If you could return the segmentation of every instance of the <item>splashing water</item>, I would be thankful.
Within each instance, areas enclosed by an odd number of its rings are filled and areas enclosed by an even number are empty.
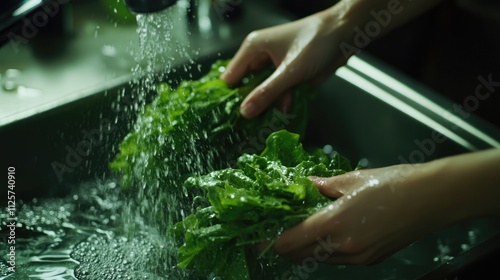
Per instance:
[[[98,182],[85,183],[78,186],[77,191],[64,198],[32,201],[23,204],[23,210],[20,215],[17,267],[22,267],[12,275],[4,263],[0,261],[0,279],[49,279],[58,280],[133,279],[188,279],[193,278],[176,267],[174,246],[165,237],[165,229],[185,215],[182,203],[177,197],[152,191],[161,189],[159,181],[155,184],[135,186],[134,192],[125,192],[120,185],[118,177],[112,181],[104,183]],[[179,69],[192,77],[192,71],[202,71],[196,67],[190,53],[185,2],[181,0],[174,6],[156,14],[137,15],[138,47],[129,49],[137,64],[132,70],[133,78],[128,87],[120,90],[112,108],[117,114],[113,125],[125,124],[128,129],[132,129],[135,121],[133,116],[141,112],[146,104],[156,95],[157,86],[160,81],[175,85]],[[192,166],[192,170],[199,170],[200,157],[195,153],[186,156],[184,162]],[[192,135],[193,143],[186,143],[192,151],[198,151],[200,147],[195,146],[194,141],[199,135]],[[162,138],[159,142],[169,143]],[[166,174],[155,174],[159,177]],[[5,224],[0,226],[5,229]],[[147,158],[144,163],[148,164]]]
[[[152,14],[140,14],[136,15],[138,27],[137,31],[139,42],[138,48],[130,50],[137,64],[132,70],[133,79],[130,83],[131,92],[124,91],[118,96],[117,109],[122,109],[126,112],[142,113],[145,106],[157,95],[157,85],[161,82],[166,82],[174,87],[181,79],[171,78],[179,75],[177,66],[182,65],[181,69],[191,77],[195,61],[191,58],[187,24],[187,12],[185,1],[178,1],[177,4],[163,11]],[[140,174],[149,178],[142,178],[142,184],[133,187],[135,193],[131,194],[123,207],[122,224],[124,231],[136,234],[142,232],[144,228],[150,227],[160,232],[159,236],[165,239],[165,230],[184,217],[184,205],[179,196],[164,192],[162,186],[166,182],[170,184],[178,183],[173,179],[168,179],[176,176],[179,170],[167,170],[168,174]],[[190,152],[184,156],[179,164],[193,166],[190,170],[194,174],[204,171],[198,154],[199,150],[195,143],[196,138],[201,137],[190,130],[183,133],[193,134],[191,142],[185,144]],[[175,247],[166,240],[162,247],[164,266],[170,268],[163,273],[178,273],[177,278],[184,272],[176,272]],[[143,157],[141,161],[144,165],[153,164],[158,161],[148,157],[160,157],[160,151],[157,153]],[[160,135],[156,140],[163,145],[173,142]],[[179,160],[175,156],[163,155],[165,162]],[[135,120],[127,119],[130,130],[134,129],[133,124],[142,120]],[[126,106],[120,107],[122,100],[126,100]],[[173,147],[173,153],[181,153]],[[187,196],[186,190],[181,191]],[[182,278],[188,277],[184,274]]]
[[[119,94],[116,104],[118,110],[123,110],[123,115],[131,112],[140,113],[149,101],[156,96],[158,82],[166,82],[165,79],[177,71],[175,65],[183,64],[190,68],[183,68],[186,72],[191,70],[191,66],[194,62],[189,53],[190,46],[188,38],[187,17],[187,8],[184,1],[178,1],[175,5],[157,13],[136,15],[137,31],[139,42],[138,47],[130,50],[137,64],[132,70],[133,79],[130,83],[130,91],[124,90]],[[155,197],[148,193],[148,189],[159,188],[159,183],[153,186],[144,184],[137,187],[134,201],[130,203],[124,224],[131,229],[132,225],[139,223],[144,224],[145,215],[150,216],[145,219],[151,221],[158,212],[150,209],[161,209],[166,206]],[[125,118],[129,129],[133,129],[135,119]],[[170,200],[168,206],[177,208],[178,202]],[[144,160],[144,165],[149,164],[148,158]],[[169,78],[168,83],[176,82]],[[157,141],[164,141],[163,137]],[[120,106],[123,102],[126,106]],[[155,174],[159,177],[163,174]]]
[[[187,26],[187,21],[186,10],[183,5],[177,4],[161,12],[150,14],[138,14],[136,17],[138,26],[137,30],[139,41],[138,49],[132,49],[131,53],[138,65],[132,69],[133,75],[135,79],[132,82],[133,88],[137,91],[145,93],[149,91],[155,91],[157,83],[162,80],[172,72],[178,71],[172,67],[176,64],[176,60],[188,60],[191,64],[195,64],[189,53],[190,46],[188,38],[189,32]]]
[[[124,210],[127,198],[114,181],[100,182],[83,183],[64,198],[35,199],[26,203],[21,201],[19,207],[16,235],[16,274],[11,274],[4,263],[0,263],[0,279],[13,280],[38,279],[49,280],[64,280],[129,279],[184,279],[176,269],[169,266],[165,249],[169,242],[153,227],[144,226],[132,232],[125,229],[122,223],[122,216],[127,214]],[[5,228],[7,215],[4,211],[0,216],[0,230]],[[1,242],[0,250],[6,251],[7,242]]]

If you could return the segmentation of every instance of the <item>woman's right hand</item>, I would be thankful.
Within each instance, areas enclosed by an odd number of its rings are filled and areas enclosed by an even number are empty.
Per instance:
[[[247,37],[236,54],[227,67],[221,78],[229,84],[236,84],[249,72],[258,70],[272,62],[276,68],[275,72],[265,81],[251,92],[242,103],[240,110],[243,116],[247,118],[253,118],[270,106],[274,101],[282,97],[282,106],[285,111],[290,106],[291,96],[285,94],[298,84],[304,82],[319,82],[345,63],[347,59],[340,50],[339,44],[351,35],[344,30],[353,30],[347,27],[344,18],[344,3],[340,3],[331,8],[296,21],[252,32]]]

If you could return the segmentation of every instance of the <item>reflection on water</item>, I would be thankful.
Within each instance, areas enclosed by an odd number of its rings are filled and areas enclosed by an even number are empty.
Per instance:
[[[139,216],[131,218],[134,200],[127,197],[134,193],[125,194],[115,181],[85,183],[67,195],[60,198],[37,199],[27,202],[19,201],[17,208],[18,226],[16,230],[16,274],[9,274],[6,254],[2,254],[0,265],[0,280],[23,280],[30,279],[61,280],[154,279],[197,279],[172,265],[176,261],[171,259],[171,245],[157,228],[145,224]],[[456,255],[488,237],[489,233],[497,231],[498,225],[477,223],[473,225],[459,225],[418,242],[402,250],[378,265],[366,267],[332,266],[320,265],[313,272],[304,268],[303,274],[312,279],[383,279],[415,279],[435,268],[441,263],[448,261]],[[1,228],[0,239],[6,240],[8,232],[6,210],[0,213]],[[1,252],[7,252],[8,246],[7,242],[0,242]]]
[[[142,224],[139,219],[135,225],[124,225],[122,216],[130,211],[123,211],[128,200],[112,180],[112,182],[83,184],[73,192],[62,198],[38,199],[28,202],[19,201],[17,208],[18,220],[16,231],[16,274],[9,274],[5,258],[0,264],[0,279],[17,280],[35,279],[58,280],[77,279],[81,280],[130,279],[163,279],[183,277],[181,272],[174,268],[166,267],[166,263],[168,242],[155,229]],[[7,234],[6,214],[4,210],[0,215],[2,226],[1,236],[4,241]],[[1,252],[7,252],[7,242],[1,242],[0,247]]]

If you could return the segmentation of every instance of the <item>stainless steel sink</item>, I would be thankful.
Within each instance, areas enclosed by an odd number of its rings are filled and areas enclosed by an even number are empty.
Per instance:
[[[15,52],[6,44],[0,51],[2,79],[7,69],[19,69],[20,73],[16,82],[24,88],[32,90],[32,94],[24,95],[18,91],[0,91],[0,142],[3,149],[0,160],[2,171],[14,165],[18,174],[16,196],[20,199],[63,197],[73,188],[85,182],[106,178],[110,175],[107,164],[117,152],[117,145],[126,134],[135,118],[135,110],[124,111],[120,109],[131,105],[134,92],[131,69],[136,63],[128,51],[138,46],[136,24],[117,24],[97,8],[99,2],[75,2],[75,22],[78,32],[59,59],[52,62],[39,60],[33,56],[28,45]],[[323,147],[340,153],[355,161],[360,160],[370,168],[406,162],[423,162],[446,156],[493,147],[500,147],[500,131],[472,113],[466,118],[454,111],[454,104],[366,53],[359,53],[318,88],[305,141],[308,147]],[[473,264],[499,246],[498,240],[494,238],[500,230],[499,221],[484,220],[452,227],[436,233],[404,249],[378,265],[368,267],[320,266],[307,274],[310,279],[440,279],[453,275],[462,268]],[[246,34],[252,30],[285,22],[292,19],[277,12],[264,1],[249,1],[243,3],[242,17],[230,21],[219,20],[209,33],[195,32],[188,38],[195,65],[200,71],[183,71],[189,60],[174,53],[167,54],[175,58],[171,73],[158,79],[177,81],[200,76],[215,59],[231,57]],[[80,153],[81,145],[92,137],[96,140],[87,153]],[[5,204],[6,196],[1,196],[0,201]],[[145,96],[151,101],[153,92]]]
[[[457,105],[405,76],[365,52],[353,58],[332,77],[319,88],[318,96],[313,106],[315,113],[310,122],[306,140],[309,145],[316,146],[327,145],[327,149],[337,151],[355,161],[360,160],[369,167],[379,167],[402,163],[414,163],[425,162],[447,156],[495,147],[500,148],[500,130],[472,114],[465,116],[454,109]],[[452,279],[460,270],[486,258],[500,247],[497,239],[500,232],[500,221],[493,219],[460,224],[440,231],[413,244],[395,254],[380,264],[366,267],[343,267],[319,266],[318,270],[310,274],[311,279]]]
[[[117,99],[122,95],[121,106],[129,106],[136,94],[144,95],[145,100],[151,99],[151,92],[138,93],[133,89],[132,80],[141,79],[141,74],[134,74],[132,67],[150,67],[159,72],[166,71],[166,60],[173,72],[163,80],[175,81],[202,76],[213,60],[230,54],[236,49],[247,34],[253,30],[286,22],[287,16],[255,4],[245,3],[239,17],[230,19],[220,18],[218,14],[197,15],[193,18],[185,12],[184,0],[179,2],[174,11],[162,16],[174,16],[168,23],[172,25],[171,42],[173,46],[163,48],[164,53],[156,53],[157,57],[167,57],[150,62],[146,56],[137,62],[140,43],[136,22],[122,23],[106,10],[101,0],[71,2],[74,15],[70,22],[75,33],[72,37],[60,40],[69,40],[67,47],[59,55],[48,60],[37,56],[30,41],[20,44],[4,44],[0,50],[0,131],[11,138],[0,140],[7,146],[14,145],[2,159],[2,163],[15,165],[32,175],[22,178],[24,189],[17,190],[27,195],[41,195],[51,193],[60,187],[64,189],[67,184],[105,174],[107,162],[113,153],[111,149],[123,138],[134,118],[134,110],[118,116]],[[105,123],[113,123],[113,129],[102,135],[108,140],[90,150],[90,155],[73,160],[84,163],[72,168],[72,154],[80,142],[87,140],[85,132],[97,131]],[[52,164],[69,166],[62,176],[55,175]],[[176,46],[189,46],[184,55],[177,52]],[[195,60],[192,70],[187,74],[184,66]],[[254,15],[264,15],[263,20],[255,21]],[[202,25],[197,24],[201,16],[205,17]],[[207,19],[211,28],[207,30]]]

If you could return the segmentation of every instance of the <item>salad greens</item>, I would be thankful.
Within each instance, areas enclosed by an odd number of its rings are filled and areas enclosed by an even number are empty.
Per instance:
[[[127,188],[135,187],[165,189],[167,194],[183,198],[185,192],[179,187],[187,177],[234,165],[238,156],[245,152],[258,153],[263,148],[265,139],[271,132],[281,129],[287,129],[302,135],[305,131],[308,105],[313,95],[307,85],[301,85],[293,93],[293,110],[285,114],[276,109],[271,109],[254,119],[249,120],[241,117],[238,108],[243,99],[272,73],[273,67],[246,76],[238,87],[230,87],[219,77],[229,60],[219,60],[212,64],[209,73],[197,80],[184,80],[174,89],[164,82],[158,85],[158,96],[139,113],[134,127],[119,145],[119,153],[110,164],[110,169],[122,175],[122,185]]]
[[[352,170],[349,160],[338,154],[332,157],[327,156],[321,149],[309,153],[301,145],[299,135],[285,130],[280,130],[271,134],[267,139],[265,149],[259,154],[244,154],[238,158],[238,167],[213,171],[205,175],[189,177],[183,185],[191,191],[201,193],[193,201],[197,208],[195,212],[176,224],[169,231],[170,237],[175,240],[178,247],[178,267],[190,270],[201,276],[215,276],[225,279],[273,279],[286,269],[292,266],[276,256],[269,247],[258,256],[252,255],[252,248],[264,241],[270,241],[271,246],[279,233],[299,223],[332,201],[321,195],[308,176],[332,177]],[[258,271],[258,267],[266,268],[265,271]]]
[[[158,96],[140,111],[133,128],[120,144],[117,156],[110,164],[110,168],[121,175],[123,187],[132,190],[136,193],[142,212],[168,232],[169,241],[174,243],[173,253],[169,251],[180,270],[202,276],[217,276],[223,279],[263,279],[291,267],[268,248],[258,256],[252,248],[266,239],[272,245],[278,234],[300,222],[330,201],[319,193],[307,176],[334,176],[351,170],[350,162],[338,154],[330,158],[320,150],[308,152],[301,146],[301,136],[305,134],[309,105],[314,95],[307,84],[300,85],[292,94],[292,110],[286,114],[272,107],[256,118],[249,120],[240,115],[238,108],[245,97],[258,85],[268,78],[274,69],[270,68],[246,76],[238,86],[232,88],[219,78],[229,60],[219,60],[211,65],[210,71],[198,80],[184,80],[175,88],[165,83],[158,84]]]

